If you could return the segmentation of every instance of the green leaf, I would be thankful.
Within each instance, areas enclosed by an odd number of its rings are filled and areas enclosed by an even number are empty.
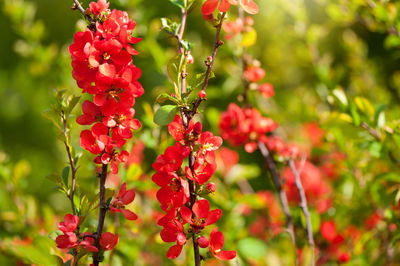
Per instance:
[[[86,210],[87,208],[87,212],[93,210],[99,206],[99,201],[100,193],[97,193],[90,203],[86,205],[88,207],[84,209]],[[105,195],[105,199],[108,199],[114,195],[114,190],[112,189],[106,189]],[[86,212],[82,211],[82,215],[86,214]]]
[[[185,9],[185,4],[184,0],[169,0],[172,4],[182,9]]]
[[[58,113],[53,109],[51,109],[44,111],[42,114],[42,116],[52,122],[59,130],[63,130],[62,127],[61,123],[61,119]]]
[[[178,99],[173,97],[170,95],[166,93],[163,93],[159,95],[156,99],[156,103],[162,103],[168,100],[173,102],[178,105],[182,104],[181,103]]]
[[[176,23],[177,22],[172,22],[170,19],[166,18],[161,18],[162,29],[167,31],[169,33],[173,35],[178,33],[178,32],[180,28],[180,24]]]
[[[70,168],[69,166],[68,166],[64,168],[62,172],[62,176],[63,182],[67,188],[68,186],[68,180]]]
[[[238,249],[242,256],[246,258],[257,259],[255,260],[261,259],[264,257],[267,252],[268,247],[267,246],[264,242],[258,239],[248,237],[250,238],[245,238],[239,241],[238,244]]]
[[[206,72],[198,74],[197,74],[190,79],[189,78],[188,85],[193,89],[195,89],[202,86],[204,82],[206,74]],[[211,71],[209,79],[216,77],[214,76],[216,75],[212,72]]]
[[[350,112],[352,116],[354,125],[359,126],[360,124],[360,115],[358,114],[356,106],[353,104],[351,104],[350,107]]]
[[[232,167],[232,168],[227,174],[225,178],[226,182],[230,184],[244,179],[250,179],[258,177],[260,174],[260,167],[254,164],[250,165],[251,164],[237,164]]]
[[[373,157],[378,158],[382,155],[381,154],[382,147],[381,143],[377,142],[374,142],[370,145],[369,150],[370,152]]]
[[[368,118],[373,119],[374,115],[374,109],[372,105],[366,98],[362,97],[356,97],[354,100],[355,103],[358,109],[365,114]]]
[[[73,96],[71,100],[70,99],[69,104],[66,110],[66,116],[68,116],[72,111],[79,101],[81,97],[79,96]]]
[[[159,125],[162,126],[167,125],[171,122],[172,122],[175,116],[176,112],[178,108],[176,105],[163,105],[165,106],[161,106],[156,112],[154,116],[154,122]]]
[[[57,174],[53,173],[53,174],[46,176],[47,179],[57,184],[57,186],[58,186],[62,187],[63,185],[63,183],[61,177]]]
[[[318,232],[320,228],[321,220],[320,215],[314,210],[313,209],[309,209],[311,225],[312,229],[313,234],[314,233]],[[301,212],[301,222],[304,228],[305,230],[306,228],[306,220],[303,212]]]
[[[182,54],[179,54],[173,58],[168,62],[167,67],[167,72],[169,77],[174,83],[178,84],[182,66]]]

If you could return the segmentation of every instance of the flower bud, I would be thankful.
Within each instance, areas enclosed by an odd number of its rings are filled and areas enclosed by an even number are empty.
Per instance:
[[[200,236],[197,240],[197,245],[198,243],[199,247],[203,248],[207,248],[209,245],[209,241],[206,237],[202,236]]]
[[[216,187],[215,183],[211,182],[206,185],[206,190],[211,193],[215,192],[216,191]]]
[[[198,135],[200,135],[202,132],[202,124],[199,122],[198,122],[194,125],[193,132],[196,133]]]
[[[253,18],[249,16],[246,16],[245,21],[245,25],[249,26],[253,26],[254,22]]]
[[[202,91],[199,91],[198,96],[202,99],[204,99],[206,96],[206,92],[204,90],[200,90]]]
[[[187,63],[189,64],[193,64],[194,63],[194,59],[190,52],[188,52],[187,59]]]

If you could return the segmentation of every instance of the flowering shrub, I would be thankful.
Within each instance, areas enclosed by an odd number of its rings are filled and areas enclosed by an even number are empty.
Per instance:
[[[133,263],[147,265],[334,265],[394,265],[399,259],[399,156],[398,89],[399,85],[398,58],[399,39],[397,26],[399,4],[392,1],[293,1],[181,0],[65,2],[59,5],[21,0],[6,0],[1,3],[2,20],[11,27],[4,27],[0,68],[0,187],[0,265],[129,265]],[[39,117],[40,113],[52,123],[53,127]],[[47,94],[56,87],[54,95]]]

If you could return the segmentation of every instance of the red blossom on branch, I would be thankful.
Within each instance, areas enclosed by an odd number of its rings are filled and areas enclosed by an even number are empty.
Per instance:
[[[210,242],[209,247],[210,245],[210,250],[215,257],[221,260],[230,260],[236,257],[236,251],[226,251],[222,250],[224,243],[224,238],[223,234],[219,231],[218,232],[218,227],[215,227],[210,236]]]

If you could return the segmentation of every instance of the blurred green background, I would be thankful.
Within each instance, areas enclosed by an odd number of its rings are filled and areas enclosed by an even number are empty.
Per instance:
[[[253,95],[251,99],[263,113],[275,119],[282,127],[278,131],[285,139],[302,143],[306,142],[301,130],[303,122],[315,121],[327,130],[326,142],[331,143],[323,152],[339,150],[347,154],[346,165],[339,182],[334,184],[338,192],[334,202],[345,207],[328,217],[345,217],[343,223],[360,224],[359,217],[365,216],[376,208],[386,208],[394,202],[400,179],[398,164],[400,139],[386,131],[387,127],[398,133],[400,109],[400,1],[346,0],[257,0],[261,11],[254,16],[258,42],[247,50],[260,61],[267,74],[265,80],[275,86],[275,98],[266,100]],[[43,246],[42,253],[34,249],[35,259],[45,261],[47,249],[54,244],[47,236],[56,229],[56,224],[68,210],[68,202],[45,177],[64,168],[67,157],[53,125],[41,115],[55,100],[54,91],[66,89],[68,94],[81,94],[71,76],[70,57],[68,50],[75,32],[86,27],[79,12],[70,10],[73,1],[35,0],[0,0],[0,23],[2,31],[0,46],[0,265],[11,265],[17,261],[35,263],[24,257],[30,249],[13,250],[8,248],[15,239],[38,238],[38,248]],[[144,160],[138,169],[122,171],[121,178],[144,194],[147,189],[155,189],[149,177],[140,180],[139,176],[151,174],[151,164],[170,142],[166,141],[166,130],[158,128],[152,121],[154,101],[159,93],[172,91],[166,75],[166,63],[176,54],[176,40],[161,31],[160,17],[166,17],[178,20],[181,12],[167,0],[112,0],[110,7],[126,10],[137,23],[136,35],[144,38],[135,48],[141,53],[133,61],[144,72],[140,80],[146,93],[136,101],[135,110],[144,127],[135,135],[145,143]],[[215,67],[216,78],[211,81],[207,95],[209,99],[203,108],[206,128],[218,134],[218,115],[241,93],[240,67],[234,57],[237,52],[233,41],[220,48]],[[203,60],[211,53],[214,29],[204,22],[200,10],[201,1],[196,1],[196,6],[189,16],[186,38],[195,44],[193,55],[196,61],[192,69],[199,72],[204,69]],[[146,237],[138,237],[136,225],[129,225],[137,239],[127,241],[131,247],[121,244],[116,265],[137,259],[137,265],[147,265],[151,260],[138,255],[150,235],[155,236],[160,228],[149,224],[142,232],[148,232]],[[246,221],[239,222],[234,209],[235,201],[223,205],[224,197],[235,197],[232,192],[222,191],[215,201],[216,205],[223,206],[228,215],[224,223],[225,229],[240,227],[242,231],[226,236],[232,248],[235,239],[246,237]],[[81,193],[95,195],[94,173],[90,155],[84,152],[79,173]],[[271,185],[265,181],[263,169],[258,169],[248,180],[255,190],[270,189]],[[376,141],[360,127],[360,121],[365,121],[387,135],[384,141]],[[245,165],[253,164],[262,166],[262,157],[240,151],[240,161]],[[365,265],[371,259],[363,252],[380,246],[379,242],[368,248],[364,242],[356,265]],[[83,127],[72,122],[72,144],[79,151],[79,133]],[[158,240],[147,249],[164,257],[166,246],[161,252],[156,248],[164,245]],[[374,184],[375,177],[390,173],[391,177],[378,184]],[[345,188],[349,184],[355,186],[349,198],[343,197]],[[388,223],[397,221],[397,211],[385,216]],[[363,97],[367,102],[363,108],[355,104],[355,97]],[[378,264],[385,263],[379,251],[373,258]],[[146,204],[142,204],[137,210],[146,210]],[[73,112],[78,115],[81,111],[78,106]],[[259,265],[268,263],[261,257]],[[244,254],[242,263],[249,263]],[[89,1],[82,1],[83,6],[87,7]],[[378,119],[384,112],[384,121]],[[236,17],[233,11],[229,19]]]

